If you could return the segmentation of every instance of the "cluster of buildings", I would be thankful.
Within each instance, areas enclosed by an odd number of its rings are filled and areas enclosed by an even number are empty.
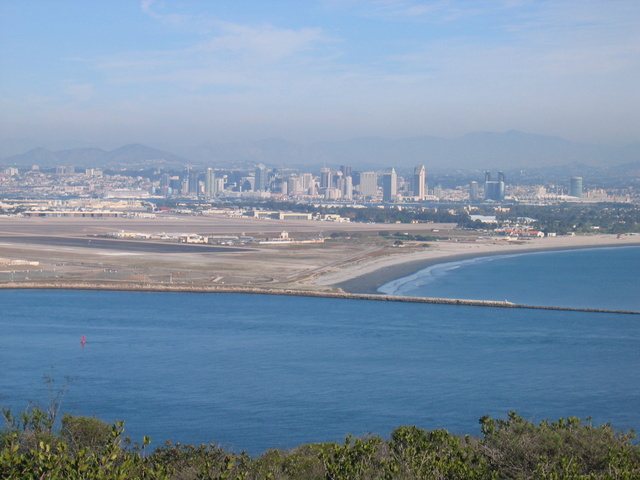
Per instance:
[[[331,201],[380,201],[391,202],[401,200],[412,200],[421,201],[429,199],[425,165],[417,166],[413,175],[408,181],[397,175],[394,167],[383,173],[372,171],[353,171],[350,165],[341,165],[338,171],[325,167],[320,169],[319,175],[289,171],[285,169],[268,169],[264,164],[259,164],[254,171],[229,171],[207,168],[203,173],[189,169],[181,175],[162,174],[159,185],[153,188],[152,194],[168,198],[175,197],[193,197],[208,199],[222,196],[229,197],[309,197]],[[432,195],[431,199],[437,198]]]
[[[342,165],[336,170],[324,166],[316,173],[298,171],[290,168],[269,168],[261,163],[252,169],[188,168],[180,172],[169,172],[158,169],[144,172],[123,170],[108,172],[98,168],[79,169],[69,166],[41,169],[36,166],[26,169],[8,167],[0,172],[0,196],[10,197],[45,198],[78,197],[108,199],[186,199],[210,201],[221,198],[275,199],[284,201],[305,202],[350,203],[455,202],[502,202],[506,200],[528,203],[552,203],[570,201],[630,201],[601,191],[584,191],[582,177],[571,177],[569,190],[564,185],[561,189],[538,185],[507,185],[505,175],[501,170],[495,177],[489,170],[484,173],[484,181],[468,181],[468,176],[455,188],[444,188],[435,181],[428,182],[426,167],[422,164],[399,175],[394,167],[383,171],[355,171],[348,165]]]
[[[167,241],[177,243],[200,244],[237,245],[243,245],[254,241],[253,236],[241,235],[205,235],[194,233],[184,233],[180,232],[176,233],[166,232],[152,233],[132,232],[121,230],[123,231],[111,232],[104,235],[103,237],[133,240],[154,240]]]
[[[110,198],[144,198],[150,196],[150,191],[153,186],[153,180],[139,175],[130,175],[125,171],[107,174],[102,169],[94,168],[81,169],[71,166],[60,166],[48,169],[39,167],[35,165],[26,169],[19,169],[15,167],[9,167],[0,171],[0,195],[7,196],[20,196],[32,198],[52,198],[76,196],[81,197]]]
[[[283,246],[281,245],[299,244],[322,243],[326,240],[322,237],[298,238],[294,239],[289,236],[288,232],[282,231],[277,237],[268,237],[256,240],[253,236],[244,235],[206,235],[194,233],[169,233],[165,232],[149,234],[149,233],[118,231],[105,234],[104,236],[110,238],[141,240],[154,240],[167,241],[176,243],[197,244],[234,245],[243,245],[255,242],[259,244]]]

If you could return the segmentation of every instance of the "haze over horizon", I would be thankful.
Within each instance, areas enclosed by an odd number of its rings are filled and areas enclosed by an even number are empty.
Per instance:
[[[176,150],[188,145],[280,138],[293,142],[337,141],[366,136],[397,138],[430,135],[453,139],[471,132],[516,130],[597,145],[623,145],[640,140],[640,97],[637,86],[640,70],[640,3],[634,0],[601,1],[492,1],[342,0],[213,2],[157,0],[101,2],[65,1],[0,2],[2,22],[0,63],[0,139],[110,148],[133,142]]]

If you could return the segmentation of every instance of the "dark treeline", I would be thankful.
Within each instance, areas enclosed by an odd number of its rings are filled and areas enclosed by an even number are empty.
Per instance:
[[[526,205],[510,203],[501,208],[496,208],[492,205],[473,205],[473,214],[494,215],[500,223],[518,223],[526,219],[534,219],[529,227],[546,232],[564,234],[572,232],[581,233],[601,233],[618,234],[640,232],[640,206],[627,203],[565,203],[553,205]],[[247,215],[252,215],[254,210],[292,211],[322,215],[327,214],[337,214],[354,222],[367,223],[454,223],[463,228],[483,230],[492,230],[500,225],[471,219],[468,207],[462,206],[436,207],[414,206],[396,206],[355,208],[351,206],[318,205],[277,201],[273,200],[224,203],[217,206],[248,208]],[[178,202],[158,202],[158,206],[178,207],[183,205]],[[196,208],[199,204],[194,204],[191,208]]]
[[[564,234],[569,232],[590,233],[597,232],[614,234],[621,233],[640,232],[640,207],[632,204],[621,203],[575,204],[565,203],[564,204],[540,206],[522,205],[511,205],[508,212],[503,212],[496,215],[499,220],[510,220],[515,221],[519,218],[529,217],[536,220],[534,226],[545,232],[555,232],[559,234]]]
[[[474,206],[476,213],[488,215],[495,214],[499,221],[517,222],[524,218],[531,218],[535,220],[531,226],[542,231],[563,234],[571,232],[584,233],[600,232],[609,234],[640,232],[640,207],[627,203],[604,203],[588,204],[564,203],[562,204],[538,206],[532,205],[508,204],[505,209],[495,209],[491,206]],[[418,207],[355,208],[346,206],[317,206],[306,204],[294,204],[270,201],[259,204],[260,209],[289,210],[322,214],[338,214],[355,222],[392,223],[454,223],[463,228],[492,229],[497,225],[484,223],[478,220],[473,221],[465,207],[438,208]]]
[[[341,443],[320,443],[303,445],[288,451],[270,449],[255,459],[245,453],[233,454],[213,445],[192,446],[169,442],[150,452],[150,438],[144,437],[138,445],[123,436],[123,423],[109,425],[95,418],[64,415],[58,428],[54,428],[56,416],[35,406],[15,416],[7,409],[3,410],[5,426],[0,432],[0,479],[225,479],[322,480],[377,479],[384,480],[447,479],[456,480],[517,479],[581,480],[594,479],[627,480],[640,478],[640,447],[632,443],[633,433],[615,432],[610,425],[595,426],[574,417],[534,424],[511,412],[505,421],[487,416],[480,418],[482,437],[454,436],[444,430],[427,431],[413,426],[400,426],[392,432],[389,439],[373,436],[358,438],[348,437]]]

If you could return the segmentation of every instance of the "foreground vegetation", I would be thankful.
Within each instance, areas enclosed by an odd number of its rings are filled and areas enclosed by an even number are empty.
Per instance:
[[[289,451],[269,450],[259,457],[252,458],[245,453],[232,454],[214,445],[191,446],[170,443],[148,452],[149,438],[144,436],[140,445],[123,436],[123,423],[109,425],[95,418],[64,415],[57,429],[55,415],[34,406],[16,416],[8,409],[3,410],[5,425],[0,432],[0,478],[7,479],[284,479],[334,480],[363,479],[454,479],[459,480],[506,479],[546,479],[553,480],[604,479],[628,480],[640,478],[640,447],[632,443],[633,433],[614,432],[609,425],[595,426],[574,417],[534,424],[511,412],[505,421],[486,416],[480,419],[482,437],[454,436],[443,430],[426,431],[413,426],[401,426],[393,431],[388,440],[377,436],[359,438],[347,437],[343,443],[325,443],[304,445]]]

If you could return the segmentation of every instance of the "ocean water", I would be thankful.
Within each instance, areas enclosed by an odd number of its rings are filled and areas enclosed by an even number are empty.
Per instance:
[[[22,290],[0,291],[0,405],[22,410],[30,401],[47,402],[47,388],[42,376],[55,378],[54,388],[68,387],[61,410],[74,414],[96,416],[106,421],[126,420],[126,434],[136,441],[149,434],[155,447],[169,440],[196,444],[214,442],[234,451],[246,450],[255,456],[269,448],[290,448],[307,442],[342,441],[347,433],[388,435],[398,425],[416,425],[426,429],[445,428],[454,433],[479,434],[478,418],[485,414],[503,418],[511,409],[534,421],[570,416],[591,416],[596,424],[610,422],[618,429],[640,429],[640,317],[632,315],[522,310],[260,295]],[[88,343],[80,345],[81,335],[85,335]]]
[[[618,310],[640,311],[640,246],[600,248],[490,256],[436,265],[382,286],[379,291],[386,294],[444,298],[454,298],[488,300],[507,300],[518,304]]]

